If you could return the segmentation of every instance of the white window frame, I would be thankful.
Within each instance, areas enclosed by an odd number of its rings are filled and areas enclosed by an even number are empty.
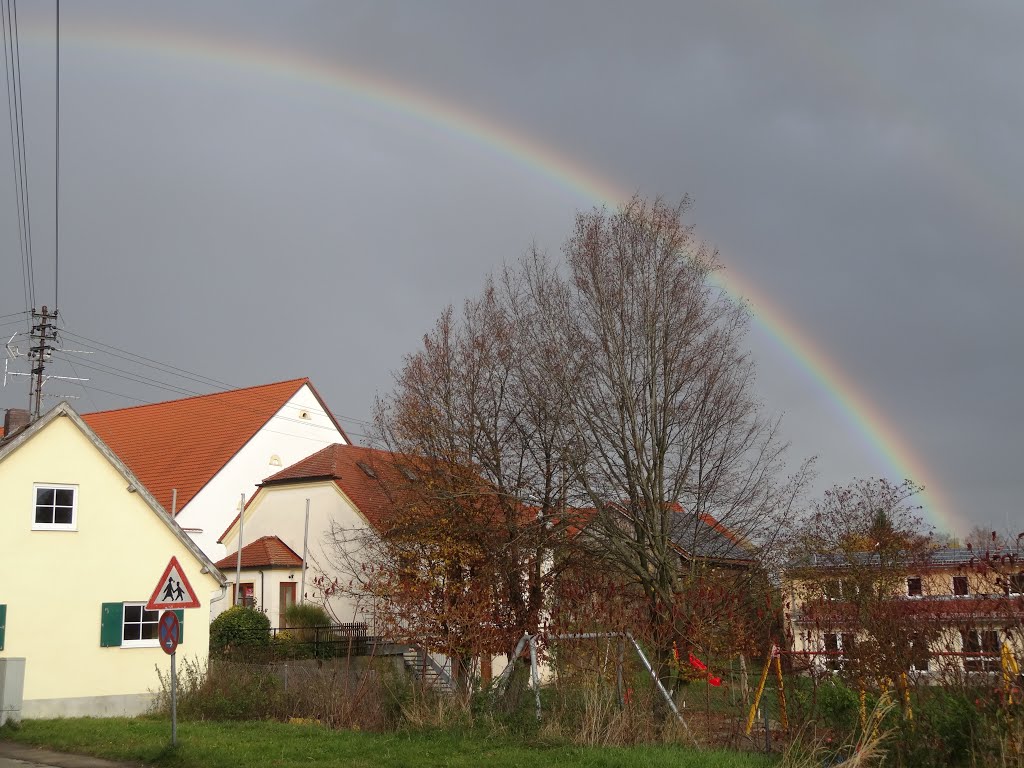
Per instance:
[[[158,634],[150,639],[127,640],[124,636],[127,610],[131,607],[138,607],[142,609],[140,626],[146,624],[153,624],[158,627],[160,615],[160,611],[150,611],[157,616],[152,622],[144,621],[147,610],[145,607],[146,603],[144,602],[124,602],[122,606],[121,629],[121,648],[155,648],[159,647],[159,638]]]
[[[79,485],[73,485],[53,483],[33,483],[31,510],[32,530],[47,531],[77,531],[78,518],[77,513],[77,506],[79,498]],[[58,523],[41,523],[36,521],[38,490],[70,490],[72,494],[72,517],[70,524]]]

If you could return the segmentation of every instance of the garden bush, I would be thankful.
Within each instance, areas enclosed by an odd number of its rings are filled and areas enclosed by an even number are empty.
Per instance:
[[[210,647],[211,653],[222,655],[233,649],[243,648],[264,647],[270,645],[270,621],[266,614],[254,608],[242,606],[235,606],[218,615],[210,625]]]
[[[291,628],[305,628],[327,626],[333,623],[329,614],[322,606],[311,603],[294,603],[286,608],[284,612],[284,626]]]

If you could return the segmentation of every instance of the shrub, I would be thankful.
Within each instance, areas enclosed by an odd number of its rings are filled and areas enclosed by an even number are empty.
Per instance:
[[[250,665],[211,660],[205,665],[194,659],[185,658],[179,666],[177,682],[177,711],[182,720],[259,720],[271,718],[283,719],[287,709],[282,683],[271,666]],[[160,687],[154,702],[154,711],[159,714],[168,714],[170,709],[169,679],[157,668]]]
[[[818,688],[818,712],[823,723],[829,727],[844,731],[852,732],[858,725],[860,718],[860,698],[856,692],[837,677],[831,677],[824,681]]]
[[[294,603],[286,608],[284,615],[284,624],[289,628],[305,628],[332,625],[331,617],[322,606],[310,603]]]
[[[975,742],[984,718],[976,703],[968,691],[943,689],[937,686],[922,692],[916,703],[913,722],[903,722],[898,743],[901,762],[909,766],[946,765],[967,765],[971,763],[975,752],[981,745]]]
[[[223,654],[231,649],[241,648],[264,647],[270,645],[270,621],[266,614],[253,608],[242,606],[234,606],[217,616],[210,625],[210,649],[212,653]]]

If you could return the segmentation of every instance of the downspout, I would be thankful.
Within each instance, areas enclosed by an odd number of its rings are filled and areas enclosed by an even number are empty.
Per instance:
[[[266,608],[264,590],[264,571],[260,569],[261,593],[260,602],[260,606],[265,612]]]
[[[221,592],[219,596],[210,599],[210,605],[211,611],[212,613],[213,603],[218,602],[226,598],[227,592],[227,585],[225,584],[220,587]]]

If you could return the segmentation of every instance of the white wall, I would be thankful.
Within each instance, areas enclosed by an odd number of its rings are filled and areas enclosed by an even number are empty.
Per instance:
[[[272,475],[331,444],[347,442],[326,413],[308,385],[304,385],[282,408],[178,514],[176,519],[211,560],[216,562],[226,554],[226,548],[216,542],[237,514],[241,494],[245,493],[247,499],[255,493],[257,484]],[[275,456],[280,460],[280,466],[272,465],[270,459]],[[301,418],[303,412],[309,418]],[[301,541],[297,552],[301,553]]]
[[[349,575],[336,567],[339,558],[331,539],[332,524],[366,535],[370,529],[353,504],[333,481],[321,481],[265,487],[260,490],[247,509],[243,529],[243,546],[265,536],[277,536],[302,557],[306,499],[310,498],[310,513],[305,601],[326,605],[339,623],[363,621],[372,626],[372,610],[365,600],[361,600],[348,590]],[[314,582],[319,574],[330,574],[342,582],[343,590],[327,599]],[[223,542],[228,552],[238,552],[238,528],[237,524]],[[235,571],[229,568],[224,575],[234,583]]]

